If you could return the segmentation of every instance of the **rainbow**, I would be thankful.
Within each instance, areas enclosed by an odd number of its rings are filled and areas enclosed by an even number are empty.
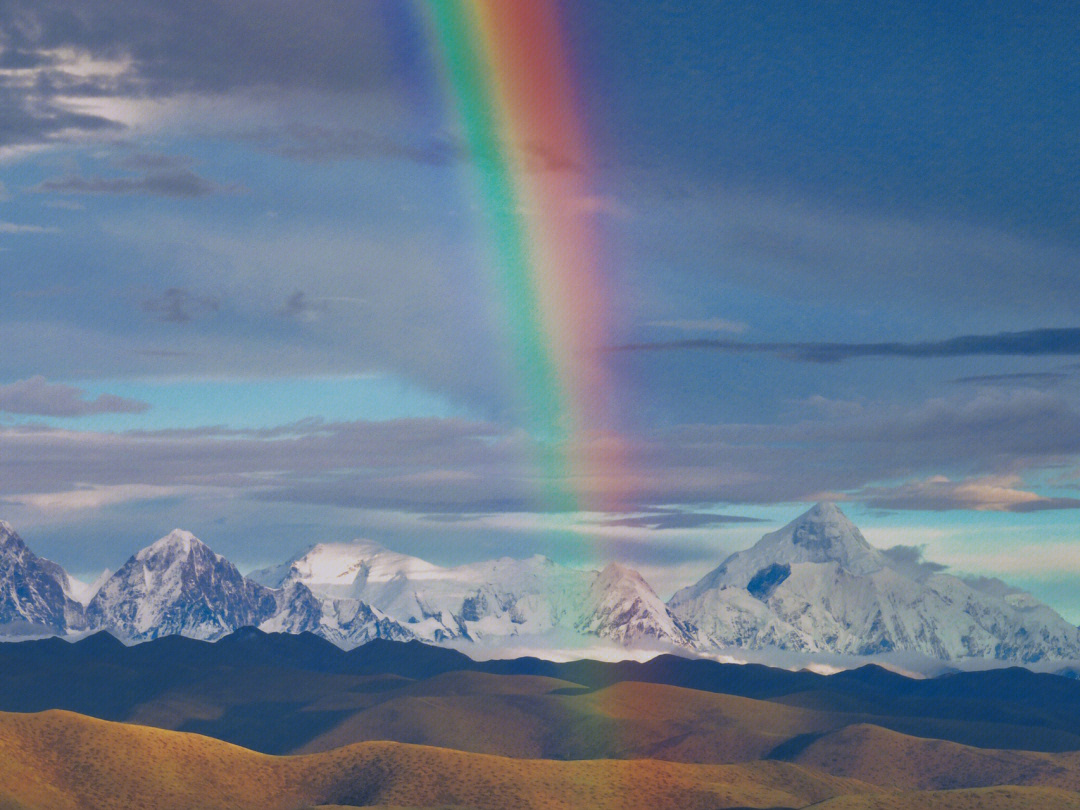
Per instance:
[[[612,485],[612,471],[621,466],[622,450],[612,431],[614,400],[602,350],[609,332],[608,297],[603,287],[593,168],[576,99],[559,18],[554,0],[428,0],[423,7],[433,42],[441,53],[445,90],[451,97],[475,170],[477,189],[491,242],[489,259],[509,319],[513,354],[523,390],[528,427],[539,448],[543,496],[552,512],[567,514],[584,508],[609,511],[618,508],[624,488]]]

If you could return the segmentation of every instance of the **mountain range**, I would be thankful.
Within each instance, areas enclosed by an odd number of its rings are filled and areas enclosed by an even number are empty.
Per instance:
[[[614,562],[600,571],[569,568],[539,556],[445,567],[392,551],[366,540],[316,544],[283,564],[245,575],[189,532],[176,530],[139,552],[91,587],[76,582],[58,564],[35,555],[9,525],[0,521],[0,632],[9,637],[34,631],[69,635],[104,629],[130,643],[173,634],[212,641],[245,626],[286,633],[311,632],[347,649],[376,639],[425,641],[493,654],[520,649],[553,654],[605,644],[609,649],[713,655],[740,650],[777,651],[801,655],[867,656],[902,653],[942,662],[998,661],[1020,663],[1080,660],[1080,631],[1034,597],[996,580],[977,580],[904,565],[873,546],[834,504],[819,504],[784,527],[766,535],[750,549],[733,554],[694,585],[681,589],[666,604],[637,572]]]

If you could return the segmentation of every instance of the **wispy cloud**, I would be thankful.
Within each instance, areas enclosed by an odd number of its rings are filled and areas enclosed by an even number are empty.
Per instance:
[[[39,375],[0,386],[0,411],[15,414],[60,417],[75,417],[109,413],[142,413],[151,407],[144,402],[108,394],[102,394],[92,399],[87,399],[85,390],[65,384],[48,382],[43,376]]]
[[[685,332],[717,332],[744,333],[748,328],[748,324],[742,321],[719,318],[706,318],[704,319],[687,319],[663,320],[651,322],[651,326],[674,329]]]
[[[1013,373],[975,375],[956,378],[950,382],[957,384],[962,384],[996,386],[1019,385],[1050,385],[1067,379],[1069,375],[1059,372],[1019,372]]]
[[[865,487],[853,495],[870,505],[879,508],[942,511],[961,509],[984,511],[1025,512],[1080,508],[1080,498],[1045,497],[1021,488],[1022,481],[1019,476],[991,476],[955,481],[941,475],[890,487]]]
[[[72,175],[48,179],[34,187],[33,191],[69,194],[146,195],[179,198],[196,198],[225,193],[236,193],[242,190],[238,185],[223,185],[207,179],[187,169],[152,170],[140,176],[111,177]]]
[[[58,513],[90,511],[105,507],[142,501],[155,500],[192,494],[193,489],[184,487],[165,487],[135,484],[107,486],[81,486],[67,491],[43,493],[26,493],[0,501],[5,505],[18,505],[51,515]]]
[[[159,320],[172,323],[187,323],[201,316],[217,312],[220,308],[220,300],[214,296],[197,294],[186,289],[173,287],[166,289],[161,295],[143,300],[140,305],[143,311],[157,316]]]
[[[926,560],[925,556],[926,545],[897,545],[881,551],[893,563],[891,564],[903,573],[917,580],[921,580],[927,576],[948,569],[947,565]]]
[[[1080,354],[1080,328],[1049,328],[1014,332],[1006,332],[982,335],[965,335],[937,341],[859,343],[827,342],[749,342],[707,338],[631,343],[614,346],[609,350],[617,352],[708,350],[732,353],[768,353],[790,360],[803,362],[830,363],[865,357],[887,357],[921,359],[974,356],[1048,356]]]
[[[282,307],[278,312],[279,316],[303,320],[314,320],[327,311],[327,302],[321,299],[311,300],[302,290],[297,290],[288,297]]]
[[[56,229],[32,224],[24,224],[0,221],[0,234],[19,234],[44,233],[55,232]]]
[[[657,510],[648,514],[614,518],[604,521],[603,526],[638,528],[657,530],[709,528],[730,524],[763,522],[759,519],[745,516],[679,510]]]

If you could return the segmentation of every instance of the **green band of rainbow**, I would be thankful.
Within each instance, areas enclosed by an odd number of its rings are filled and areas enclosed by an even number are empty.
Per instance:
[[[444,57],[445,75],[475,167],[481,203],[492,242],[492,262],[510,327],[513,354],[525,395],[528,429],[539,445],[543,495],[548,509],[564,513],[580,509],[588,478],[596,478],[581,449],[588,431],[598,428],[598,414],[604,410],[603,369],[598,357],[603,310],[598,306],[595,240],[583,201],[588,197],[579,169],[585,162],[559,42],[559,30],[550,1],[429,0],[424,9]],[[531,150],[544,150],[577,169],[559,172],[528,165]]]

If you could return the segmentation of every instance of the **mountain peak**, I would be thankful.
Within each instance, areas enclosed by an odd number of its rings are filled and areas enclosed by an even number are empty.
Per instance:
[[[0,550],[5,550],[10,548],[14,548],[21,551],[25,544],[11,525],[5,521],[0,520]]]
[[[809,510],[800,517],[823,520],[838,519],[848,520],[846,516],[834,502],[828,501],[822,501],[817,503]]]
[[[622,580],[629,580],[645,584],[644,580],[638,572],[615,561],[611,561],[600,571],[598,579],[603,582],[608,583],[613,583]]]
[[[869,562],[872,568],[881,568],[880,553],[869,544],[855,525],[836,505],[830,502],[820,502],[779,531],[765,536],[759,542],[759,546],[790,544],[800,550],[802,559],[785,561],[835,562],[850,570],[864,568]]]
[[[200,540],[191,532],[180,529],[174,529],[168,534],[138,552],[134,557],[142,561],[165,554],[170,556],[179,555],[185,557],[191,554],[193,549],[210,551],[208,546]]]

